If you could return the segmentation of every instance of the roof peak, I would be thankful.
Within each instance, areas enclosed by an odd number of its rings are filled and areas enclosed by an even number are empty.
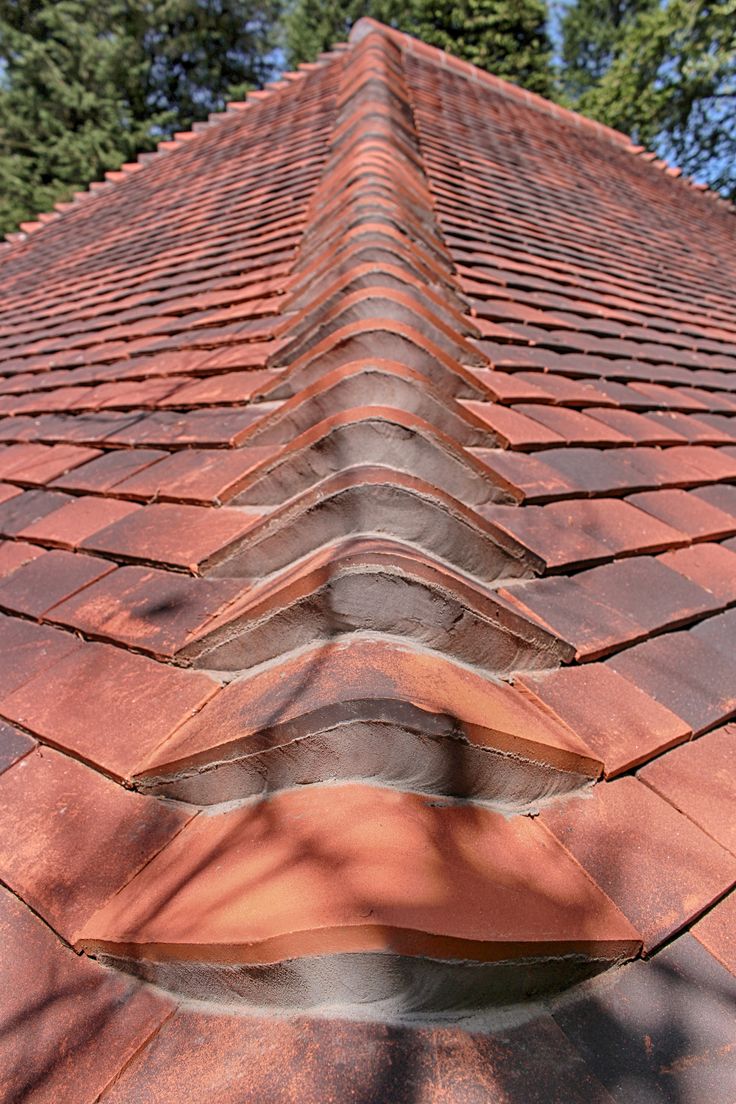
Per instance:
[[[422,57],[469,79],[491,87],[499,94],[545,113],[564,123],[590,133],[648,161],[671,177],[681,177],[687,186],[706,195],[713,201],[733,212],[734,208],[730,201],[708,186],[684,176],[680,168],[673,166],[642,145],[637,145],[629,135],[554,102],[428,43],[368,16],[356,20],[348,36],[349,45],[355,45],[371,34],[380,34],[388,38],[402,50]]]
[[[425,58],[436,62],[467,78],[489,85],[501,94],[543,111],[575,126],[588,129],[599,136],[614,142],[618,145],[636,149],[630,137],[624,133],[560,105],[441,49],[424,42],[416,37],[400,31],[370,17],[361,17],[352,27],[348,40],[350,45],[355,45],[371,34],[382,34],[403,50],[418,54]]]
[[[545,98],[409,34],[367,16],[356,21],[349,34],[348,41],[336,43],[313,62],[300,64],[295,71],[286,71],[263,88],[249,91],[244,102],[227,102],[224,111],[211,113],[205,121],[194,123],[190,131],[178,132],[170,139],[163,140],[152,150],[139,153],[135,161],[123,164],[116,170],[107,171],[103,180],[93,182],[73,194],[70,200],[54,204],[53,209],[21,223],[18,230],[7,234],[0,243],[0,258],[11,245],[21,244],[44,226],[57,220],[68,211],[124,182],[153,161],[180,149],[190,141],[233,115],[289,90],[310,73],[350,53],[359,43],[372,34],[379,35],[388,40],[403,53],[413,54],[466,78],[491,88],[498,94],[539,111],[563,123],[612,143],[619,148],[642,157],[672,177],[682,177],[682,172],[632,140],[628,135]],[[734,208],[730,202],[704,185],[683,177],[683,182],[732,212]]]

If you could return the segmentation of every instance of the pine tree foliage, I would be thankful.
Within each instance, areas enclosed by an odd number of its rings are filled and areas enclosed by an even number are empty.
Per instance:
[[[455,0],[449,3],[442,0],[414,0],[412,19],[406,29],[422,40],[541,95],[550,96],[552,92],[551,47],[546,28],[547,9],[544,0]]]
[[[336,41],[344,39],[355,20],[367,15],[412,34],[427,42],[543,95],[550,95],[552,90],[551,49],[546,30],[546,6],[544,0],[407,0],[400,4],[393,0],[348,0],[347,4],[332,0],[294,0],[285,18],[287,56],[290,66],[312,60]]]
[[[597,83],[581,95],[577,105],[582,112],[632,135],[634,139],[658,151],[689,174],[736,199],[736,0],[667,0],[640,13],[628,26],[612,61]]]
[[[0,232],[4,232],[87,184],[177,129],[185,129],[268,75],[270,64],[270,37],[277,12],[277,0],[214,0],[93,0],[0,0]]]
[[[561,22],[561,42],[562,63],[560,75],[564,95],[574,101],[598,83],[615,59],[627,30],[640,13],[650,9],[657,4],[658,0],[578,0],[565,9]]]
[[[397,26],[401,19],[401,12],[406,10],[406,5],[392,0],[292,0],[283,19],[286,57],[288,66],[293,69],[301,62],[312,61],[322,52],[329,50],[335,43],[345,41],[353,24],[360,18],[368,16],[390,25]]]

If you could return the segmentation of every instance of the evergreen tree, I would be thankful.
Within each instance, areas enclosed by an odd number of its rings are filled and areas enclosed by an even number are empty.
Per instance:
[[[362,16],[368,15],[406,31],[429,43],[543,95],[551,94],[552,82],[550,62],[551,50],[546,31],[546,6],[544,0],[406,0],[401,6],[394,0],[348,0],[347,4],[333,0],[295,0],[285,19],[287,57],[291,67],[302,61],[311,60],[338,40],[344,39],[353,23]]]
[[[293,69],[301,62],[312,61],[322,52],[328,50],[337,42],[345,41],[353,24],[360,18],[368,16],[394,26],[398,25],[403,5],[395,0],[306,0],[293,0],[283,19],[286,57],[288,67]]]
[[[566,8],[561,22],[562,50],[561,82],[564,95],[574,102],[601,79],[616,57],[627,29],[640,13],[653,7],[658,0],[579,0]]]
[[[10,229],[103,174],[174,131],[188,127],[268,75],[271,31],[278,10],[276,0],[104,0],[0,0],[0,233]]]
[[[582,95],[577,106],[585,113],[632,135],[634,139],[656,150],[694,176],[736,199],[736,0],[668,0],[642,12],[627,28],[614,59],[597,84]]]
[[[546,28],[547,9],[544,0],[457,0],[453,3],[423,0],[415,0],[412,24],[406,28],[423,40],[486,70],[544,96],[552,95],[551,47]]]

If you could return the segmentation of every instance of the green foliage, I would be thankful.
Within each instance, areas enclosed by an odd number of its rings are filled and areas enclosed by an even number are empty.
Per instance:
[[[292,0],[283,19],[286,58],[288,67],[293,69],[301,62],[312,61],[322,52],[328,50],[337,42],[345,41],[352,26],[358,19],[368,16],[390,25],[398,25],[400,14],[407,7],[396,0],[297,0]]]
[[[336,41],[344,39],[353,23],[360,17],[368,15],[414,35],[427,42],[539,93],[549,95],[552,89],[550,60],[551,50],[545,27],[546,9],[544,0],[407,0],[400,4],[393,0],[348,0],[347,4],[333,0],[294,0],[285,18],[287,60],[292,67],[302,61],[312,60]]]
[[[566,9],[561,21],[562,51],[561,83],[566,96],[575,100],[596,84],[602,77],[613,62],[628,28],[640,13],[656,6],[658,0],[579,0]]]
[[[627,27],[613,59],[598,82],[581,95],[577,107],[586,114],[632,135],[637,141],[654,148],[694,176],[736,199],[736,0],[668,0],[642,11]]]
[[[175,130],[184,129],[267,75],[271,33],[279,0],[214,0],[66,0],[0,0],[0,232],[4,232],[87,184]]]
[[[456,0],[450,3],[439,0],[415,0],[410,24],[404,28],[425,41],[491,72],[542,95],[549,96],[552,92],[551,49],[546,30],[546,5],[544,0]]]

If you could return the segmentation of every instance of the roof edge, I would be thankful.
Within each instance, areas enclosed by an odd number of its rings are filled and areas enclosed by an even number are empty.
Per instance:
[[[458,57],[369,17],[362,17],[353,26],[349,35],[349,43],[357,43],[371,33],[379,33],[388,37],[404,50],[430,58],[443,66],[469,78],[489,85],[501,94],[565,120],[577,127],[584,127],[621,146],[632,147],[633,143],[628,135],[564,107]]]
[[[639,156],[672,179],[679,179],[681,183],[731,213],[736,215],[736,205],[706,184],[697,182],[644,146],[635,144],[631,137],[624,133],[547,99],[436,47],[423,42],[419,39],[366,16],[356,21],[349,34],[349,44],[355,44],[373,32],[386,36],[403,50],[425,57],[467,78],[491,86],[500,94],[525,104],[577,127],[588,131],[630,153]]]
[[[285,72],[262,88],[248,91],[244,101],[227,101],[223,111],[210,113],[206,120],[195,122],[189,131],[178,131],[169,139],[162,139],[153,150],[139,152],[135,161],[123,163],[119,168],[106,171],[102,180],[92,181],[86,187],[74,192],[69,200],[56,202],[51,211],[42,212],[20,223],[18,229],[0,237],[0,258],[15,246],[25,243],[29,237],[48,225],[57,222],[65,213],[121,184],[159,158],[177,151],[235,114],[251,108],[274,96],[287,90],[315,70],[324,67],[343,55],[349,47],[349,43],[336,43],[330,50],[320,54],[316,61],[299,65],[296,70]]]

